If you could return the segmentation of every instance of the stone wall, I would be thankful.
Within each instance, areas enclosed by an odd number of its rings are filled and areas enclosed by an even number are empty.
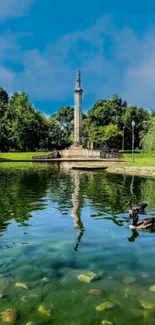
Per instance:
[[[94,151],[86,149],[80,148],[76,147],[78,148],[73,148],[65,149],[61,151],[60,150],[60,154],[61,158],[87,158],[85,159],[94,158],[100,158],[100,151]]]
[[[38,160],[42,159],[40,160],[45,159],[47,160],[48,159],[61,158],[60,153],[58,151],[54,151],[49,154],[40,156],[34,156],[33,155],[32,160],[35,160],[40,159]]]

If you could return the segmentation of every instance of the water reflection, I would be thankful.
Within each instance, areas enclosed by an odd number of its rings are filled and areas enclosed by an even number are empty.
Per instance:
[[[129,243],[130,242],[134,242],[137,237],[139,236],[139,232],[136,230],[131,230],[132,234],[131,237],[128,238]]]
[[[120,227],[126,226],[127,217],[127,207],[136,202],[149,201],[149,214],[155,214],[155,180],[151,179],[136,177],[133,176],[129,177],[118,175],[109,175],[105,173],[97,173],[89,172],[89,173],[74,171],[63,171],[60,169],[46,166],[46,169],[25,171],[1,170],[0,179],[0,232],[4,232],[7,228],[10,220],[14,220],[24,226],[29,226],[29,222],[35,211],[46,210],[50,197],[50,202],[60,211],[62,215],[68,215],[72,213],[74,220],[74,227],[77,231],[77,241],[74,249],[77,250],[84,233],[84,226],[81,217],[81,212],[85,205],[86,199],[88,205],[96,212],[91,215],[96,219],[107,219]],[[135,232],[128,241],[134,241],[138,236]]]
[[[83,223],[81,219],[81,214],[80,197],[80,174],[76,172],[73,174],[74,182],[74,188],[72,197],[73,207],[72,213],[74,220],[74,227],[77,231],[77,241],[74,250],[77,251],[84,233],[84,227]]]
[[[38,164],[36,169],[26,170],[0,171],[0,260],[1,274],[0,278],[1,292],[4,296],[1,300],[1,312],[9,308],[17,308],[18,315],[17,324],[58,324],[101,324],[104,319],[114,324],[154,324],[154,310],[143,310],[141,304],[142,296],[146,303],[154,303],[154,295],[149,289],[154,283],[155,262],[154,258],[155,250],[153,243],[155,235],[154,233],[131,231],[128,227],[128,214],[127,207],[130,201],[140,202],[145,200],[149,201],[148,214],[155,214],[155,181],[152,179],[111,175],[104,173],[62,171],[61,169],[48,166],[40,170]],[[104,301],[109,301],[117,305],[115,309],[98,314],[95,307],[103,302],[103,296],[92,296],[88,291],[95,288],[104,291]],[[78,275],[90,271],[100,275],[99,280],[89,284],[78,281]],[[41,304],[47,311],[52,307],[52,317],[38,314],[38,308]],[[15,283],[25,283],[30,290],[24,290],[16,287]],[[149,316],[147,320],[143,318],[144,313]],[[128,308],[126,311],[126,302],[128,298]],[[129,286],[128,282],[133,280]],[[8,297],[4,297],[7,292]]]

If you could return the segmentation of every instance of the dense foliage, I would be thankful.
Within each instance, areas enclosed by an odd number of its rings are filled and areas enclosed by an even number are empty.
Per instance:
[[[69,106],[62,107],[54,114],[49,119],[42,113],[34,109],[26,93],[14,93],[10,98],[5,90],[0,87],[0,151],[6,152],[9,151],[28,151],[49,150],[63,148],[70,146],[73,141],[74,108]],[[126,101],[124,101],[115,94],[111,100],[98,100],[93,107],[89,110],[87,115],[83,114],[83,144],[88,147],[93,144],[96,147],[100,147],[107,146],[111,148],[121,149],[124,138],[124,145],[123,149],[131,149],[132,137],[132,130],[131,123],[134,118],[135,124],[135,147],[139,149],[143,143],[146,148],[146,141],[141,141],[142,136],[146,137],[146,132],[148,127],[151,127],[151,115],[147,110],[133,106],[128,106]]]
[[[148,128],[148,132],[142,137],[141,143],[145,151],[155,151],[155,117],[154,114],[149,122]]]

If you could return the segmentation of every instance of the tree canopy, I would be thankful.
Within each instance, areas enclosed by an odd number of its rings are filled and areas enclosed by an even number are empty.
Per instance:
[[[13,93],[10,99],[7,93],[3,88],[0,88],[0,151],[28,151],[49,150],[63,148],[67,147],[73,143],[74,113],[74,108],[71,106],[65,106],[58,109],[56,113],[52,114],[50,118],[46,117],[43,113],[35,109],[25,92],[18,93],[18,92]],[[152,133],[151,124],[154,123],[153,116],[146,109],[133,106],[128,106],[127,102],[115,94],[110,100],[99,99],[87,113],[83,114],[83,142],[85,147],[92,143],[99,147],[105,146],[112,148],[121,149],[123,136],[125,141],[125,149],[131,149],[132,135],[131,123],[134,118],[135,124],[135,146],[140,149],[143,144],[146,148],[146,140],[150,133],[145,134],[149,126]],[[145,135],[145,141],[141,140]]]

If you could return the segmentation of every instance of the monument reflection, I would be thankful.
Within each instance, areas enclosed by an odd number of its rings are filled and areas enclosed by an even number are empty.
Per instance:
[[[74,248],[75,251],[77,251],[84,233],[84,227],[83,223],[81,219],[81,215],[80,198],[80,174],[76,172],[73,175],[74,185],[74,189],[72,197],[72,205],[73,203],[72,215],[74,219],[74,227],[77,231],[77,237],[76,244]]]

